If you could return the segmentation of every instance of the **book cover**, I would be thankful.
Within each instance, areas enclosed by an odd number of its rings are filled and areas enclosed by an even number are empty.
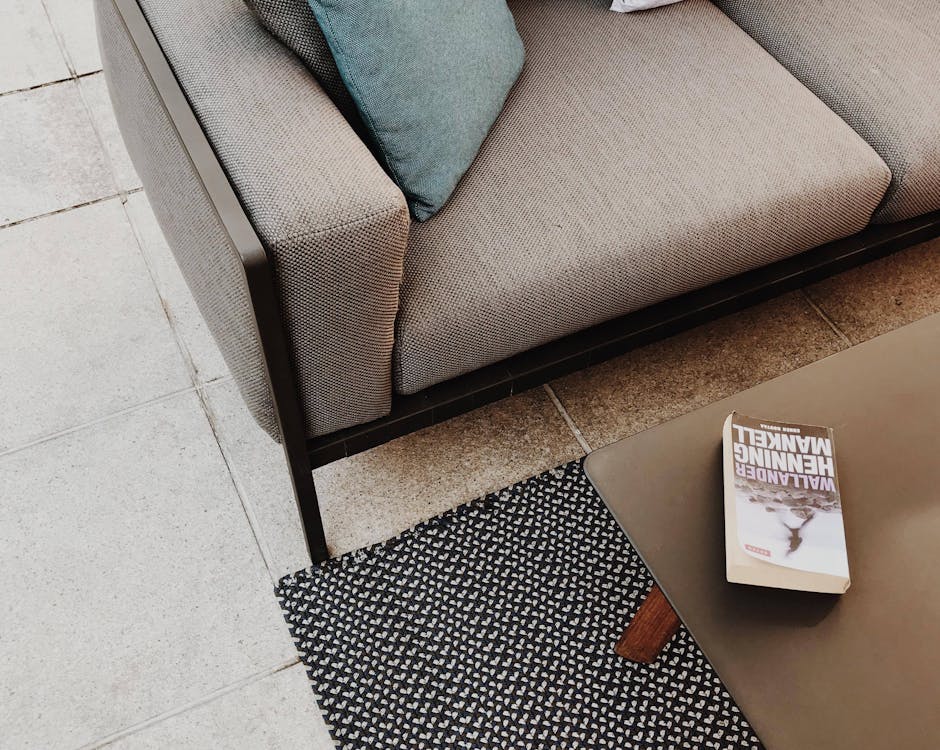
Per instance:
[[[723,437],[724,457],[727,579],[731,582],[841,594],[848,589],[850,581],[833,435],[831,428],[756,419],[734,412],[726,419]]]

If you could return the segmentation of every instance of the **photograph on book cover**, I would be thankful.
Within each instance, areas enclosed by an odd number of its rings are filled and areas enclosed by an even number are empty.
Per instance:
[[[739,543],[746,554],[763,561],[798,570],[848,577],[848,566],[840,496],[831,431],[824,427],[783,423],[753,419],[736,413],[732,422],[735,500]]]

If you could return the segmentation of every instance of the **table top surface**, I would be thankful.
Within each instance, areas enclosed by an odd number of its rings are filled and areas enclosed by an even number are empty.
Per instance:
[[[896,748],[915,750],[940,747],[940,315],[935,315],[591,453],[585,463],[586,473],[769,750]],[[778,590],[727,583],[725,576],[721,435],[722,422],[733,409],[758,418],[832,426],[834,430],[852,586],[843,596]]]

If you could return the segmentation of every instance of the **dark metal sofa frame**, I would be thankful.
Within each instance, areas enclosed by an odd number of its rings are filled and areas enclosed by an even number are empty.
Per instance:
[[[177,80],[151,28],[135,0],[112,0],[177,132],[181,148],[188,155],[217,214],[241,260],[265,360],[266,371],[309,553],[315,563],[329,557],[312,472],[315,468],[368,449],[625,352],[893,252],[940,235],[940,211],[894,224],[873,226],[857,234],[629,314],[408,396],[394,396],[389,416],[312,439],[307,439],[269,257]]]

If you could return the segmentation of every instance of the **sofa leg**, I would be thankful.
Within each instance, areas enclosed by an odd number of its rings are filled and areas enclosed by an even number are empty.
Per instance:
[[[323,525],[311,466],[304,447],[295,447],[293,450],[285,443],[285,454],[289,465],[295,498],[303,529],[307,548],[313,563],[321,563],[329,558]]]
[[[313,563],[325,562],[329,557],[318,499],[311,470],[307,475],[308,480],[303,487],[295,487],[295,493],[304,530],[307,547]]]

